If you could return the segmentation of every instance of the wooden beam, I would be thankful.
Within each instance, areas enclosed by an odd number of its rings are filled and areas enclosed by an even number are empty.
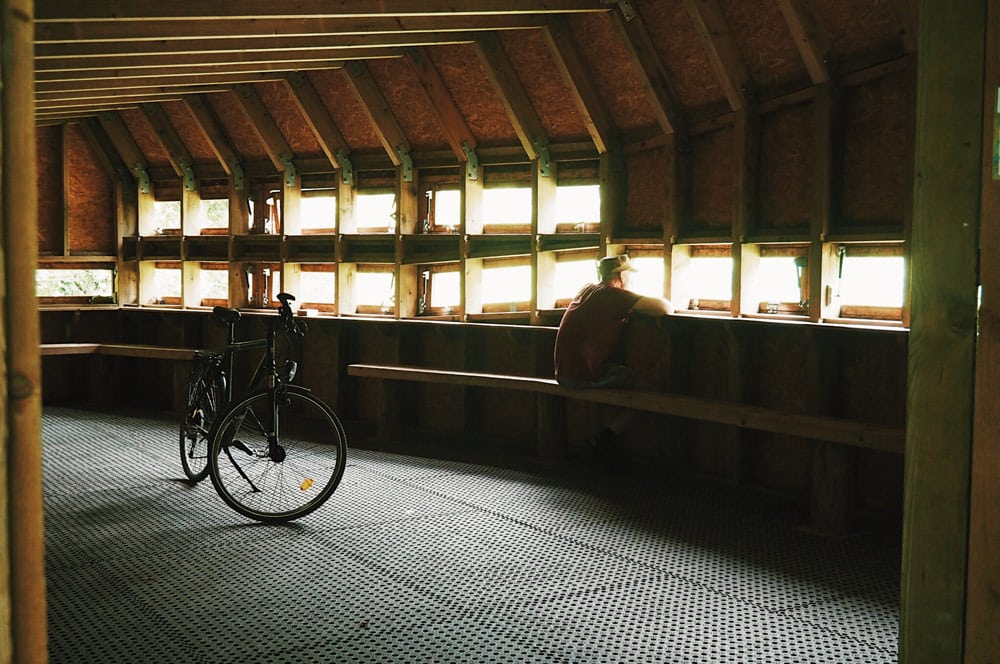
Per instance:
[[[476,36],[476,50],[490,80],[497,92],[524,150],[530,159],[537,160],[548,168],[549,159],[548,146],[548,137],[524,87],[517,75],[496,34],[487,32]]]
[[[908,370],[899,661],[936,663],[962,661],[965,630],[967,552],[978,297],[979,231],[981,207],[986,0],[970,0],[961,3],[921,0],[920,17],[916,129],[914,208],[911,261],[912,309]]]
[[[833,50],[829,39],[819,24],[806,0],[776,0],[813,83],[818,85],[830,81],[832,76]]]
[[[494,0],[467,0],[459,4],[449,0],[426,0],[415,7],[411,0],[382,0],[374,6],[368,3],[331,3],[327,0],[302,0],[282,6],[277,13],[272,0],[244,0],[238,4],[224,0],[202,0],[196,3],[166,3],[161,0],[131,0],[124,2],[113,0],[93,0],[83,4],[75,0],[47,0],[35,9],[36,21],[148,20],[154,18],[175,18],[213,20],[228,18],[263,17],[276,13],[286,17],[332,18],[345,19],[356,17],[465,15],[490,15],[500,13],[519,13],[536,14],[570,12],[596,12],[607,11],[606,3],[601,0],[548,0],[542,5],[535,0],[506,0],[500,9]]]
[[[339,18],[270,16],[266,20],[256,17],[217,20],[151,19],[139,21],[124,21],[110,20],[81,22],[72,20],[35,21],[35,44],[124,41],[129,40],[171,41],[181,39],[241,39],[249,37],[292,37],[312,35],[338,36],[427,32],[443,33],[457,31],[521,29],[542,27],[545,21],[544,15],[526,14],[492,14],[486,15],[439,14],[432,16],[409,16],[395,15],[344,17]]]
[[[192,95],[184,97],[183,101],[222,167],[233,180],[235,187],[240,190],[245,190],[245,177],[241,161],[221,125],[207,101],[201,95]]]
[[[151,185],[148,172],[148,162],[120,116],[114,111],[98,113],[98,121],[106,133],[117,151],[127,165],[138,183],[140,190],[147,192],[151,192]]]
[[[658,124],[663,134],[676,133],[685,134],[686,130],[676,95],[673,91],[668,77],[641,16],[633,14],[626,18],[620,8],[610,13],[622,39],[622,43],[636,72],[642,81]]]
[[[712,67],[732,109],[736,111],[743,109],[748,100],[755,97],[754,85],[740,54],[728,22],[717,0],[684,0],[685,6],[706,49]]]
[[[94,118],[88,118],[79,123],[82,133],[97,156],[100,163],[111,181],[117,181],[129,186],[134,186],[133,176],[115,148],[100,123]]]
[[[158,141],[167,153],[171,164],[178,176],[183,178],[185,188],[190,191],[197,188],[197,179],[193,168],[194,160],[162,107],[158,104],[145,103],[140,106],[143,113],[154,129]]]
[[[138,90],[105,90],[62,92],[36,92],[35,99],[36,109],[42,109],[79,106],[85,106],[85,102],[105,103],[110,102],[125,102],[133,106],[137,103],[153,102],[179,99],[182,95],[218,92],[227,92],[231,90],[231,85],[218,85],[178,87],[165,89],[155,88],[145,88]]]
[[[235,95],[256,133],[260,139],[272,163],[277,171],[285,174],[285,179],[291,181],[297,179],[297,170],[294,164],[294,153],[281,132],[270,113],[252,85],[246,84],[234,86]]]
[[[94,95],[125,92],[132,94],[156,92],[167,92],[179,87],[180,92],[197,92],[199,88],[222,86],[228,88],[237,83],[255,83],[282,80],[287,72],[283,70],[260,72],[243,72],[198,74],[191,72],[179,75],[154,77],[147,80],[135,77],[123,78],[113,78],[95,81],[65,80],[45,80],[36,82],[36,96],[43,99],[63,95]]]
[[[436,113],[453,153],[460,162],[466,162],[472,159],[478,167],[478,162],[474,152],[477,146],[477,142],[439,73],[430,58],[426,48],[406,48],[406,57],[417,79]]]
[[[294,97],[296,104],[330,162],[333,167],[342,171],[346,182],[353,181],[351,164],[348,158],[351,152],[350,147],[334,121],[323,101],[307,76],[301,72],[288,73],[285,80]]]
[[[97,81],[98,85],[117,80],[154,80],[160,77],[175,78],[179,76],[196,76],[200,72],[196,67],[185,66],[155,67],[148,68],[83,70],[37,72],[36,79],[40,83],[51,81]],[[240,74],[247,75],[265,72],[286,72],[290,70],[335,69],[342,67],[343,63],[339,60],[300,62],[259,62],[213,66],[209,71],[214,74]],[[388,53],[385,57],[398,57]]]
[[[582,117],[587,130],[597,149],[598,153],[603,154],[619,143],[615,126],[604,98],[596,89],[591,75],[581,56],[565,18],[557,16],[548,18],[544,33],[551,54],[572,96],[576,107]]]
[[[346,64],[344,70],[347,74],[347,79],[372,123],[382,145],[393,164],[403,169],[404,176],[412,180],[412,162],[410,158],[411,145],[382,92],[363,62],[353,61]]]

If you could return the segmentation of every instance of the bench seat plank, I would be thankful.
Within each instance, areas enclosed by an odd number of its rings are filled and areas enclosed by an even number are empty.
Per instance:
[[[90,354],[96,354],[98,350],[99,344],[93,343],[51,343],[47,344],[40,344],[40,355],[45,356],[75,355]]]
[[[561,386],[552,378],[508,375],[481,372],[457,371],[422,367],[363,364],[350,364],[348,368],[348,376],[454,385],[533,392],[632,409],[802,437],[897,453],[903,453],[905,438],[903,429],[825,416],[788,412],[765,407],[714,400],[656,391],[623,389],[578,389]]]

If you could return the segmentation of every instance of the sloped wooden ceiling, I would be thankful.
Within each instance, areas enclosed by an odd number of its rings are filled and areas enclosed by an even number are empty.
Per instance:
[[[915,9],[912,0],[768,0],[756,3],[743,0],[512,0],[337,2],[306,0],[282,4],[257,0],[170,3],[159,0],[38,0],[35,10],[36,119],[41,126],[86,122],[92,127],[124,126],[154,179],[178,177],[177,152],[189,155],[198,178],[225,176],[225,165],[207,138],[204,116],[192,111],[192,102],[207,110],[250,173],[281,169],[253,118],[264,116],[302,173],[335,169],[337,149],[380,168],[397,162],[401,146],[417,164],[462,162],[464,142],[472,149],[522,149],[528,159],[538,147],[597,155],[612,145],[653,145],[667,134],[701,132],[733,124],[727,116],[744,109],[780,108],[815,86],[904,60],[912,50]],[[300,101],[309,95],[321,105],[310,107]],[[707,142],[730,140],[723,132]]]

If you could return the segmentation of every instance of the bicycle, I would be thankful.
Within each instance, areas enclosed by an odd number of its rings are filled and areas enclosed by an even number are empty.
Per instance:
[[[338,486],[346,465],[347,437],[342,425],[330,407],[304,387],[291,384],[298,364],[288,359],[280,371],[274,358],[277,332],[300,338],[305,335],[305,326],[294,318],[289,303],[295,297],[281,292],[278,316],[269,324],[266,339],[240,342],[234,340],[236,316],[230,313],[230,339],[225,352],[213,359],[214,371],[224,376],[222,384],[228,407],[216,413],[207,431],[207,471],[217,492],[226,504],[248,518],[270,523],[285,522],[305,516],[320,507]],[[224,377],[232,374],[233,352],[260,345],[266,349],[250,381],[252,391],[233,403],[231,382]],[[207,386],[212,384],[210,371]],[[252,390],[263,382],[266,386]]]

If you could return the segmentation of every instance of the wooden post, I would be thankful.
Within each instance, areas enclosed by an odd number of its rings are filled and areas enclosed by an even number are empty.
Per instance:
[[[961,662],[963,655],[974,371],[977,324],[977,275],[981,182],[983,88],[986,0],[956,3],[939,0],[920,1],[914,195],[911,274],[912,298],[907,413],[899,659],[904,662]]]
[[[980,236],[980,281],[982,291],[977,348],[974,427],[972,459],[965,644],[965,662],[988,662],[1000,652],[1000,631],[995,627],[1000,608],[1000,510],[1000,424],[994,411],[1000,397],[1000,246],[1000,181],[994,175],[995,143],[998,139],[996,124],[1000,65],[1000,0],[988,0],[986,50],[986,89],[983,102],[985,139],[982,160],[982,209]]]
[[[0,283],[4,305],[1,310],[0,341],[7,351],[0,359],[6,380],[0,384],[1,434],[4,439],[0,461],[0,511],[7,527],[0,529],[0,600],[1,630],[11,638],[0,638],[0,662],[43,662],[47,659],[41,445],[41,378],[39,318],[34,290],[37,253],[37,200],[33,57],[33,0],[2,0],[0,18],[0,43],[4,49],[0,63],[0,107],[2,130],[0,172],[0,225],[3,235],[2,260],[4,267]]]

